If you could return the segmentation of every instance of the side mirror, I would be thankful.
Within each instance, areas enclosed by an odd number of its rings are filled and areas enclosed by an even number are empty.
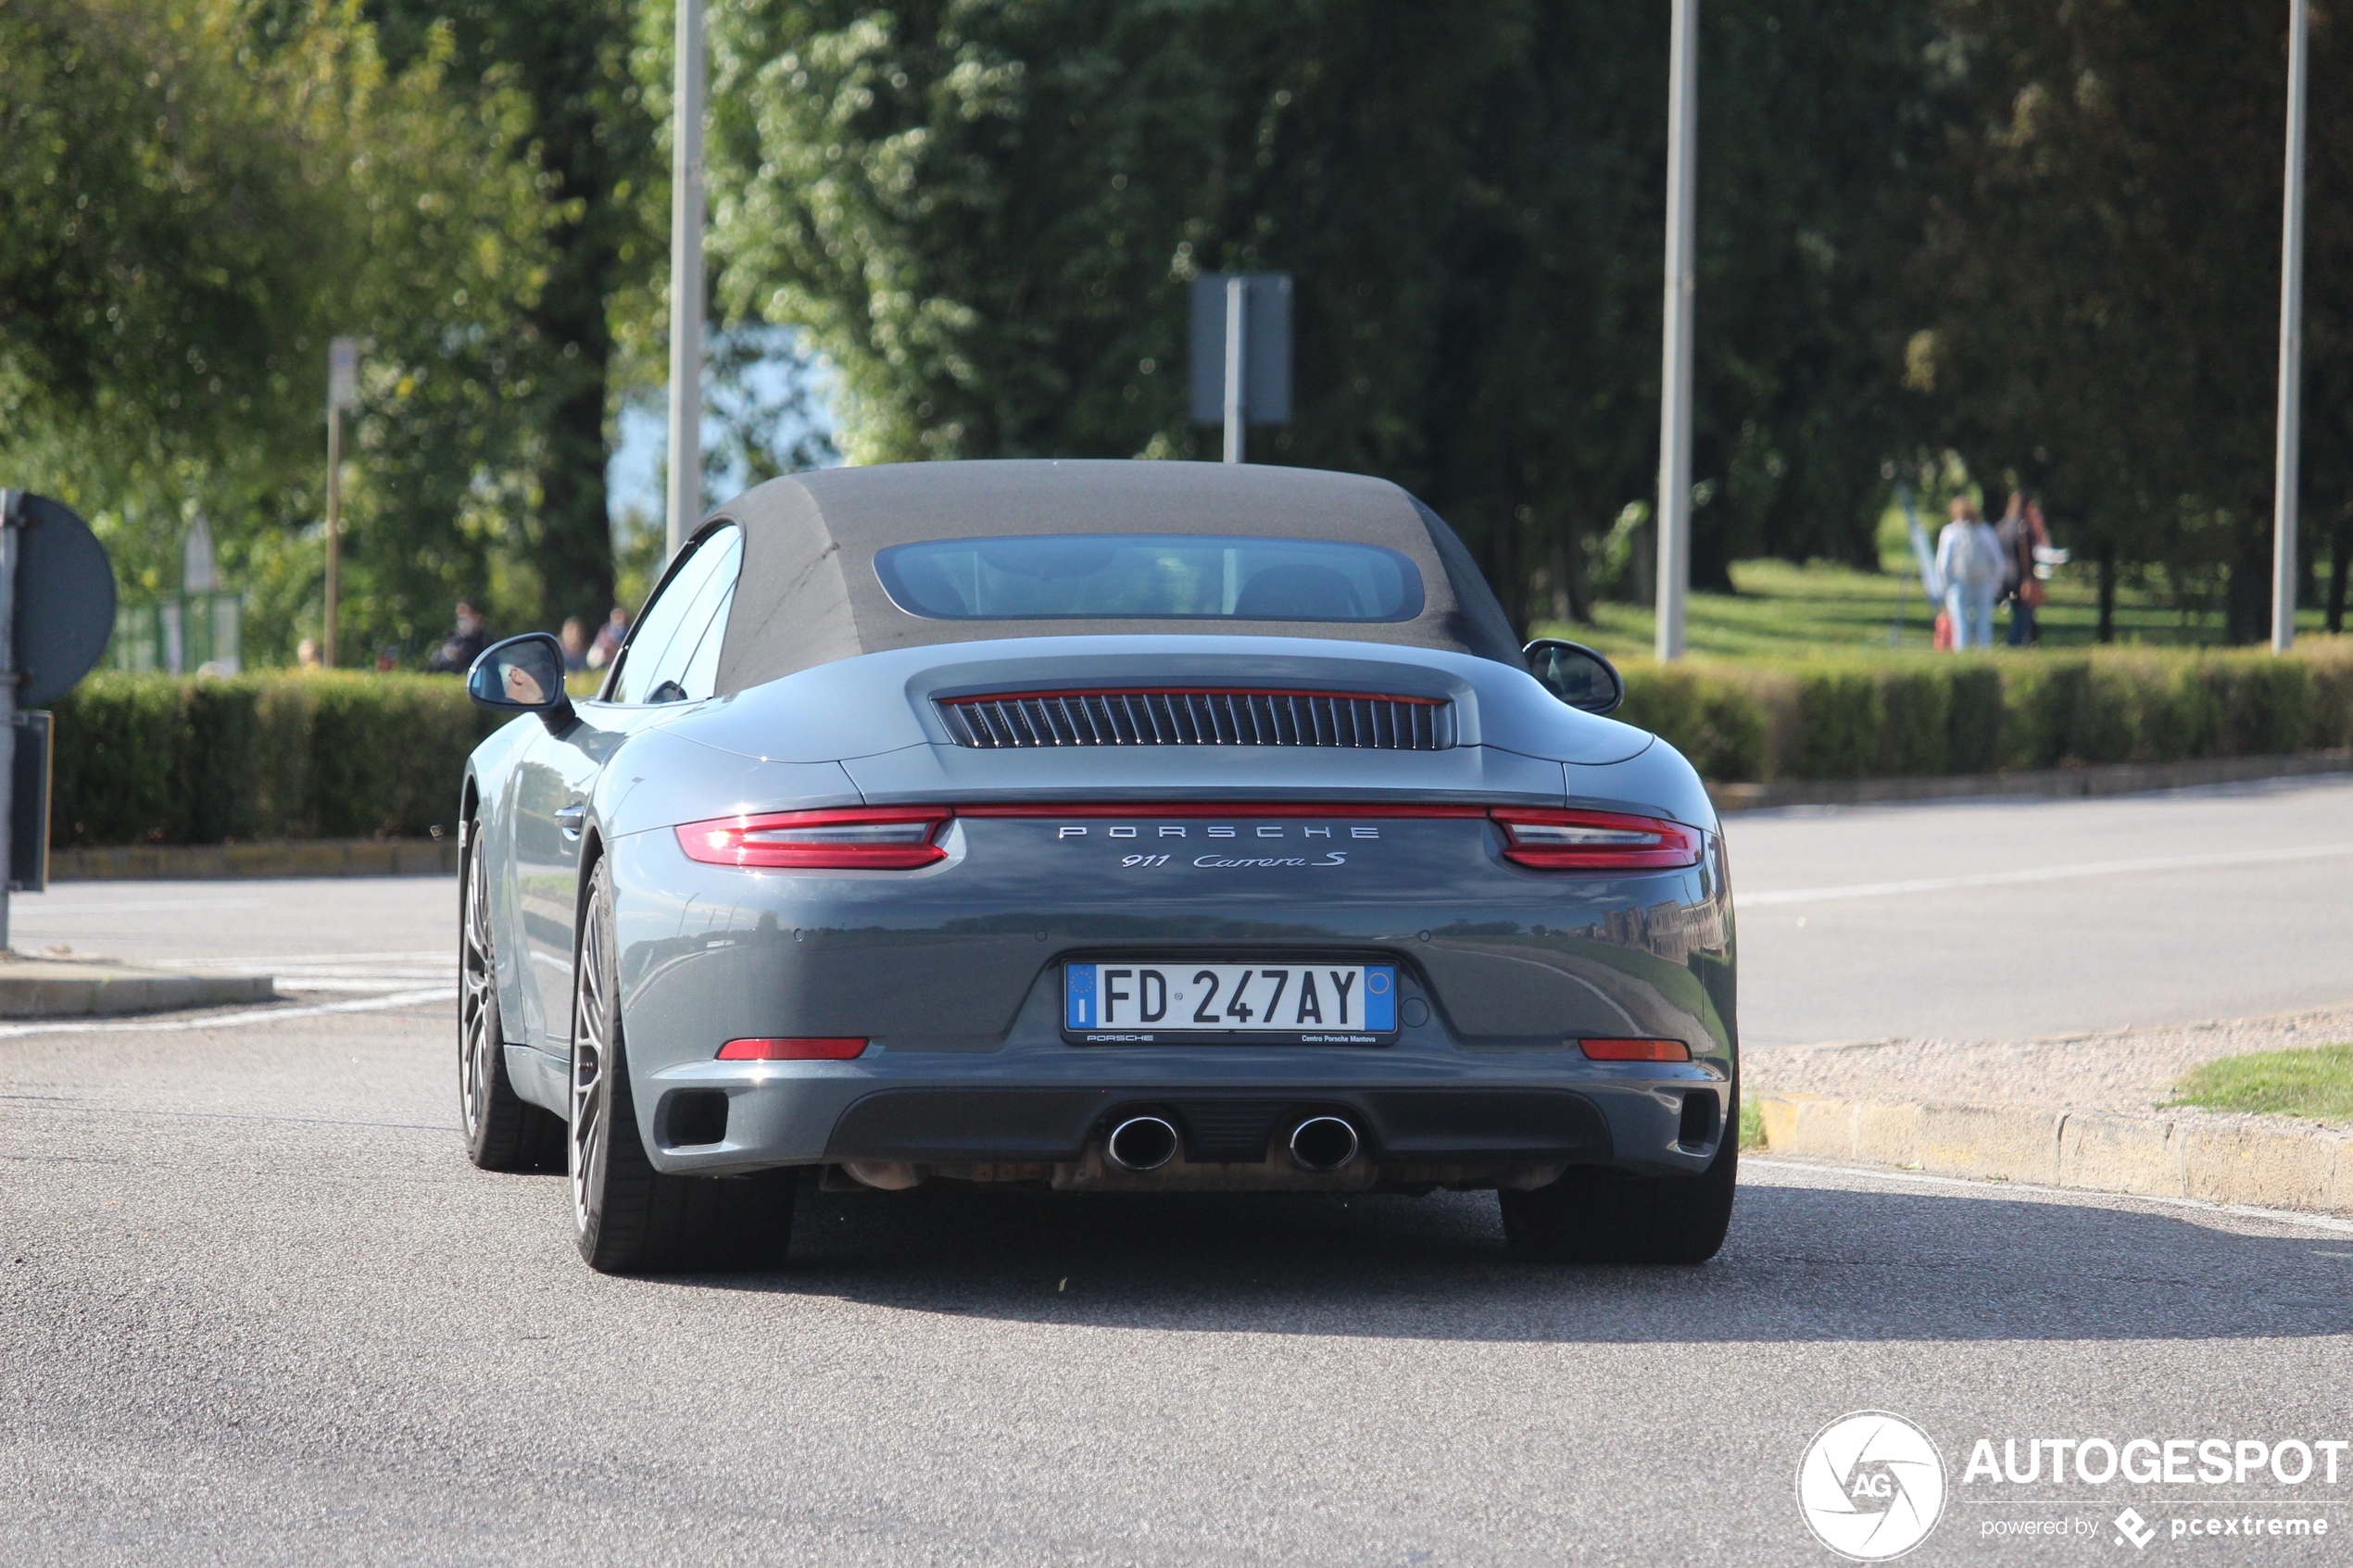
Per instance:
[[[1597,714],[1607,714],[1621,706],[1626,693],[1623,679],[1607,659],[1589,647],[1564,640],[1545,638],[1530,642],[1523,648],[1534,676],[1566,705]]]
[[[560,729],[573,718],[573,709],[564,686],[565,666],[561,646],[556,637],[540,632],[510,638],[492,646],[477,657],[467,674],[467,693],[475,704],[494,710],[535,713],[551,731]]]

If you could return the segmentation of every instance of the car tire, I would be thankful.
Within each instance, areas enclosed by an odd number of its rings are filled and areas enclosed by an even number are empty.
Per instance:
[[[1739,1118],[1737,1090],[1718,1151],[1705,1172],[1691,1176],[1642,1177],[1610,1170],[1574,1167],[1554,1183],[1529,1191],[1502,1191],[1499,1196],[1507,1246],[1515,1257],[1529,1261],[1605,1264],[1687,1265],[1705,1262],[1720,1249],[1728,1231],[1737,1183]]]
[[[470,1160],[479,1168],[496,1171],[552,1170],[562,1159],[562,1124],[556,1116],[519,1097],[508,1073],[495,966],[495,948],[478,822],[470,828],[461,877],[460,984],[459,1036],[461,1130]]]
[[[600,861],[591,875],[575,963],[570,1121],[565,1145],[576,1245],[589,1266],[608,1274],[717,1270],[779,1266],[787,1255],[799,1172],[780,1169],[741,1176],[695,1177],[662,1173],[654,1168],[644,1148],[628,1067],[617,985],[617,951],[609,867]]]

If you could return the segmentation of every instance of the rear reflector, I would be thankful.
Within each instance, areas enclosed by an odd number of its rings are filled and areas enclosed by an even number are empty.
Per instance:
[[[1642,1038],[1586,1038],[1579,1041],[1584,1055],[1590,1060],[1610,1061],[1680,1062],[1692,1060],[1687,1044],[1678,1040]]]
[[[1667,820],[1608,812],[1507,807],[1493,809],[1491,816],[1506,834],[1505,859],[1525,867],[1546,870],[1630,870],[1683,868],[1699,863],[1703,843],[1698,830]]]
[[[864,1037],[781,1037],[777,1038],[746,1038],[728,1041],[718,1050],[717,1060],[848,1060],[862,1056],[869,1042]]]
[[[702,863],[765,869],[825,870],[909,870],[945,859],[946,850],[932,840],[952,815],[945,807],[832,809],[718,819],[680,825],[675,832],[684,853]]]

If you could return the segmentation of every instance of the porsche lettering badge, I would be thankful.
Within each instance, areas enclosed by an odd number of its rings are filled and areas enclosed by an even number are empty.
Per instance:
[[[1137,839],[1142,837],[1185,839],[1192,834],[1191,824],[1159,824],[1147,834],[1144,825],[1119,824],[1098,828],[1076,824],[1062,824],[1057,829],[1058,840],[1088,839],[1099,833],[1105,838],[1116,840]],[[1210,825],[1200,828],[1201,835],[1214,840],[1250,837],[1260,839],[1284,839],[1295,830],[1289,825],[1261,824],[1247,834],[1234,825]],[[1305,825],[1297,827],[1298,835],[1305,839],[1334,839],[1339,830],[1331,826]],[[1353,840],[1377,840],[1381,836],[1378,825],[1352,824],[1347,829],[1346,837]]]

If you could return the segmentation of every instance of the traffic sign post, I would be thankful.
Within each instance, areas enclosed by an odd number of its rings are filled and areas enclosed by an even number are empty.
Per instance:
[[[1285,273],[1202,273],[1193,281],[1190,300],[1190,418],[1197,424],[1223,424],[1223,460],[1230,464],[1244,461],[1246,426],[1288,423],[1291,414],[1291,277]]]
[[[44,882],[48,714],[17,710],[36,708],[69,690],[99,661],[110,636],[116,610],[115,579],[105,548],[77,514],[46,496],[0,490],[0,953],[7,950],[7,893],[12,889],[38,891]],[[19,732],[34,749],[38,769],[19,767]]]

